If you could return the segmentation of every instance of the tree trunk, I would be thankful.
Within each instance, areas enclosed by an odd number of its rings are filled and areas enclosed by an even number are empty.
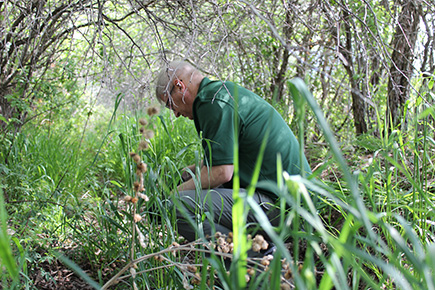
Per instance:
[[[355,131],[356,135],[360,135],[367,132],[366,111],[367,111],[365,102],[361,90],[360,91],[358,80],[354,72],[353,50],[352,45],[352,28],[350,24],[351,18],[348,12],[343,8],[344,24],[345,36],[346,42],[344,47],[339,44],[339,51],[343,57],[342,61],[348,75],[351,86],[352,109],[354,120]]]
[[[392,131],[392,128],[401,124],[404,105],[409,96],[410,86],[410,80],[412,76],[414,55],[414,51],[417,38],[419,19],[419,10],[417,1],[406,0],[402,4],[402,9],[399,16],[394,37],[391,46],[393,50],[391,58],[392,62],[390,68],[390,72],[388,86],[387,126],[388,130]]]
[[[279,69],[276,66],[277,73],[272,81],[271,90],[273,96],[275,100],[279,101],[282,99],[285,80],[285,72],[287,71],[289,58],[290,55],[287,47],[284,47],[282,54],[278,54],[281,56],[282,55],[281,65]],[[293,17],[293,13],[290,9],[286,9],[286,21],[283,30],[286,37],[286,41],[290,40],[292,36],[293,32],[293,24],[294,20]],[[296,3],[298,1],[292,1]],[[279,57],[277,53],[277,57]],[[278,61],[279,63],[279,58]]]

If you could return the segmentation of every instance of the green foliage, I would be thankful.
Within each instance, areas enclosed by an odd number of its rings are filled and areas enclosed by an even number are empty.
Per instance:
[[[77,266],[93,269],[92,279],[102,285],[117,271],[129,264],[133,250],[135,260],[150,257],[137,263],[137,272],[151,270],[126,281],[147,287],[183,287],[184,272],[169,262],[161,269],[162,263],[152,258],[172,246],[178,240],[166,201],[171,198],[172,189],[180,177],[179,169],[201,159],[201,147],[193,125],[188,120],[171,118],[169,113],[150,117],[140,111],[133,115],[116,108],[109,122],[107,114],[83,115],[90,118],[85,131],[73,125],[77,120],[42,125],[36,130],[29,126],[14,138],[6,137],[2,139],[2,158],[8,157],[9,162],[2,165],[2,185],[6,195],[6,209],[16,218],[8,225],[21,234],[12,236],[13,242],[9,257],[23,257],[32,263],[24,263],[22,258],[13,258],[17,266],[13,278],[4,272],[2,284],[17,281],[16,271],[21,271],[20,280],[24,283],[30,283],[25,277],[32,277],[40,265],[57,257],[49,245],[60,242],[58,249],[71,258]],[[247,283],[248,289],[269,289],[270,285],[280,285],[279,274],[283,271],[279,257],[285,258],[292,273],[292,281],[299,289],[319,289],[371,287],[432,289],[432,247],[424,241],[433,239],[433,227],[428,221],[432,219],[433,196],[430,192],[431,152],[434,146],[429,135],[431,111],[423,110],[413,128],[420,128],[415,135],[404,135],[398,131],[379,139],[361,135],[356,152],[345,152],[345,161],[324,119],[301,81],[294,81],[296,93],[313,107],[326,140],[331,143],[331,153],[339,162],[330,161],[316,171],[310,180],[283,175],[277,186],[282,194],[282,223],[276,230],[268,222],[261,209],[247,196],[246,201],[279,249],[267,271],[259,265],[259,275]],[[141,201],[135,206],[124,202],[124,196],[133,194],[132,186],[135,179],[135,168],[129,154],[132,150],[138,153],[149,169],[144,176],[144,186],[150,201]],[[241,280],[234,280],[234,271],[228,276],[217,253],[205,258],[197,252],[194,257],[210,265],[212,270],[202,269],[203,280],[217,279],[209,274],[216,269],[222,288],[238,289]],[[145,151],[138,151],[138,146],[143,137],[140,132],[140,118],[147,119],[146,129],[153,130],[154,135]],[[146,248],[142,246],[137,231],[133,242],[133,207],[141,215],[144,222],[138,223],[138,228],[145,238]],[[335,182],[319,182],[316,177],[335,167]],[[181,250],[174,257],[169,251],[160,255],[174,263],[184,258]],[[363,165],[357,157],[368,153],[372,159]],[[65,250],[65,244],[72,243],[79,246],[72,251]],[[303,119],[303,110],[297,106],[298,117]],[[292,243],[291,248],[284,243],[290,236]],[[204,281],[197,289],[208,289]],[[296,105],[303,106],[303,102],[295,101]],[[84,136],[79,143],[76,136]],[[351,172],[356,166],[360,172]]]
[[[1,225],[0,236],[0,261],[4,268],[2,266],[0,269],[0,277],[2,281],[1,285],[8,285],[7,280],[10,279],[12,289],[17,284],[18,278],[18,269],[17,265],[16,260],[12,252],[8,230],[8,225],[7,223],[8,219],[6,211],[4,205],[3,192],[0,188],[0,221]],[[3,273],[4,270],[7,273]]]
[[[278,168],[282,215],[280,227],[273,228],[261,210],[248,196],[238,204],[238,225],[243,228],[243,211],[250,207],[279,249],[267,270],[256,261],[257,275],[245,284],[248,289],[278,289],[283,268],[279,257],[285,257],[293,277],[285,283],[300,289],[434,289],[434,156],[433,73],[416,73],[408,77],[413,89],[404,109],[401,126],[386,131],[386,111],[391,47],[398,11],[388,0],[362,4],[358,1],[310,3],[290,6],[287,2],[265,1],[259,9],[244,1],[233,3],[226,1],[193,3],[158,1],[149,4],[111,1],[98,6],[98,13],[86,15],[95,28],[87,30],[83,11],[71,27],[81,28],[58,46],[52,56],[49,48],[43,61],[30,71],[20,54],[15,60],[3,61],[16,70],[13,87],[4,97],[16,114],[8,117],[4,110],[0,116],[3,131],[0,137],[0,187],[6,200],[0,207],[1,287],[38,288],[34,278],[40,273],[47,281],[56,279],[43,269],[61,259],[90,283],[91,279],[102,285],[134,261],[138,261],[135,279],[127,275],[117,289],[138,285],[150,289],[180,289],[186,287],[209,289],[208,280],[225,289],[244,288],[243,274],[252,261],[238,260],[228,275],[219,250],[208,250],[209,255],[200,254],[209,246],[206,242],[177,247],[172,243],[179,241],[168,202],[180,177],[179,169],[202,159],[201,147],[193,125],[182,118],[174,120],[168,112],[150,117],[141,109],[151,103],[153,72],[163,60],[184,57],[200,64],[202,70],[217,78],[234,80],[256,92],[275,106],[308,149],[307,154],[315,170],[310,178],[289,177]],[[129,154],[136,151],[149,168],[144,177],[145,192],[151,200],[133,205],[124,201],[125,196],[134,194],[135,166]],[[351,91],[357,89],[365,101],[369,133],[354,137]],[[10,30],[13,17],[28,11],[20,3],[11,1],[15,9],[1,10],[0,23]],[[137,151],[141,139],[139,118],[148,119],[147,129],[155,132],[147,150]],[[275,100],[271,87],[278,77],[284,67],[282,100]],[[39,29],[32,13],[21,22],[23,35]],[[190,263],[202,264],[200,284],[195,284],[195,273],[188,273],[184,267]],[[115,99],[114,112],[108,112],[101,104]],[[348,55],[339,48],[346,48],[347,36],[351,41],[352,54]],[[286,81],[296,75],[302,77],[309,86],[312,96],[301,80]],[[353,75],[348,75],[345,62],[353,61]],[[142,220],[135,229],[134,213],[141,214]],[[422,54],[416,54],[416,64],[423,64]],[[203,220],[210,214],[201,210],[198,214]],[[79,267],[92,273],[89,279]],[[305,113],[304,101],[312,108]],[[357,81],[357,88],[351,88],[351,81]],[[44,5],[43,15],[51,15]],[[348,35],[343,25],[351,25]],[[59,258],[58,251],[70,258]],[[138,230],[146,237],[142,243]],[[42,43],[38,36],[32,44]],[[10,51],[2,49],[2,58]],[[81,3],[76,7],[93,7]],[[352,17],[344,19],[344,11]]]

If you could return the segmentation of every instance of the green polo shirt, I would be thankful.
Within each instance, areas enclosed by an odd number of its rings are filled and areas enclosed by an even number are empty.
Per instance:
[[[245,189],[250,183],[263,139],[269,129],[269,134],[258,181],[271,181],[277,183],[277,154],[281,155],[284,170],[291,175],[301,174],[299,148],[299,143],[291,130],[281,116],[270,104],[254,93],[231,82],[213,81],[205,77],[201,83],[193,105],[193,115],[197,132],[202,135],[203,141],[202,145],[205,152],[204,163],[212,166],[233,164],[234,121],[236,105],[234,101],[238,100],[238,128],[239,150],[239,166],[240,186]],[[311,172],[305,156],[303,162],[307,174]],[[270,193],[266,188],[257,187],[261,192]]]

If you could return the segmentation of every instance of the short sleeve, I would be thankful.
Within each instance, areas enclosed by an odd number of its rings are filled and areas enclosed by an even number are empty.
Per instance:
[[[198,104],[196,111],[197,111],[199,127],[202,132],[203,141],[202,145],[205,153],[205,162],[213,166],[218,165],[233,164],[234,128],[234,110],[232,104],[216,99],[213,102],[205,101]]]

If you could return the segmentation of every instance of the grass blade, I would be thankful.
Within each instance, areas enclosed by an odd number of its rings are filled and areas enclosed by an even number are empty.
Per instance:
[[[86,282],[91,286],[96,289],[101,289],[101,286],[90,277],[76,264],[71,260],[65,256],[60,253],[55,253],[56,257],[83,279]]]

